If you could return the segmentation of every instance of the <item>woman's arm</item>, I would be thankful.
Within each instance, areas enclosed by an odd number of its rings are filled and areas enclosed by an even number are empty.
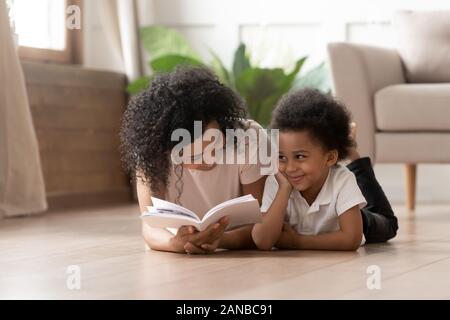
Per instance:
[[[164,229],[150,227],[144,222],[142,222],[142,234],[145,241],[148,247],[154,250],[163,251],[174,252],[185,253],[185,250],[181,243],[177,244],[174,240],[174,235],[168,231]]]
[[[255,249],[255,245],[252,239],[252,235],[251,234],[253,226],[251,224],[250,226],[246,226],[231,231],[225,232],[219,244],[219,248],[230,249]],[[263,176],[263,177],[253,183],[249,184],[242,185],[242,191],[243,195],[252,194],[254,198],[258,200],[259,204],[261,204],[264,190],[264,187],[267,176]]]
[[[276,177],[279,185],[276,195],[269,209],[263,216],[262,222],[254,225],[252,231],[252,238],[257,248],[261,250],[271,250],[277,241],[281,234],[283,225],[284,218],[288,204],[290,193],[291,195],[292,187],[282,173],[277,173]]]
[[[149,227],[146,223],[142,222],[142,231],[143,237],[147,245],[153,250],[173,252],[184,253],[188,252],[201,254],[208,253],[215,250],[201,247],[202,244],[207,243],[212,243],[221,237],[227,224],[220,222],[213,225],[201,232],[194,231],[194,228],[186,226],[179,228],[177,234],[174,235],[165,229]],[[152,195],[150,187],[138,178],[137,181],[137,195],[141,212],[146,212],[146,207],[152,205],[151,197]],[[159,197],[163,198],[161,195]]]
[[[355,251],[360,247],[363,233],[362,218],[360,210],[358,206],[354,206],[339,216],[340,231],[317,235],[301,235],[296,233],[293,229],[288,226],[284,227],[281,235],[276,244],[276,247],[282,249],[295,249],[318,250],[334,250]]]
[[[176,246],[176,243],[172,240],[174,235],[165,229],[155,228],[149,226],[142,220],[142,234],[147,246],[154,250],[176,252],[184,252],[181,248]],[[152,206],[152,202],[151,199],[152,193],[149,186],[144,183],[140,178],[137,178],[136,184],[138,201],[141,213],[145,212],[147,206]]]

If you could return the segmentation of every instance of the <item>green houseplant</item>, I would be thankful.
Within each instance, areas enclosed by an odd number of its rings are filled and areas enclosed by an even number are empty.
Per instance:
[[[303,75],[299,74],[307,58],[303,57],[296,61],[295,66],[292,71],[287,71],[282,68],[261,68],[251,64],[244,44],[240,44],[235,53],[231,70],[227,69],[219,58],[214,52],[210,51],[211,58],[210,62],[204,62],[197,52],[190,46],[186,38],[176,30],[159,26],[141,28],[141,39],[145,50],[149,53],[150,59],[149,64],[154,74],[160,72],[168,72],[181,65],[207,66],[212,69],[223,83],[238,91],[245,100],[251,117],[265,127],[269,124],[272,110],[278,99],[292,88],[307,87],[314,87],[326,92],[329,92],[328,72],[324,62]],[[152,76],[144,76],[131,83],[127,88],[128,93],[134,94],[150,85]]]

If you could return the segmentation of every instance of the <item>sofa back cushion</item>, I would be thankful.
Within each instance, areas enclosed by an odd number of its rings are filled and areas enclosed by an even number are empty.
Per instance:
[[[404,64],[407,82],[421,83],[450,82],[450,11],[399,11],[394,15],[393,24],[397,30],[398,42],[398,50]]]

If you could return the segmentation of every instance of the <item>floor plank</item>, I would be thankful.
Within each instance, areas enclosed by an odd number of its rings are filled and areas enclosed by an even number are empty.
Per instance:
[[[178,299],[399,299],[450,299],[450,232],[450,205],[418,206],[414,217],[402,207],[395,207],[400,222],[399,236],[387,244],[367,245],[354,252],[288,251],[259,252],[255,251],[225,251],[206,256],[185,255],[151,251],[146,250],[140,235],[140,223],[137,204],[128,204],[119,206],[56,212],[36,217],[10,219],[0,221],[0,299]],[[72,265],[79,266],[81,271],[81,290],[69,290],[66,283],[68,278],[67,268]],[[381,273],[381,290],[369,290],[366,283],[369,276],[366,269],[372,265],[379,266]]]

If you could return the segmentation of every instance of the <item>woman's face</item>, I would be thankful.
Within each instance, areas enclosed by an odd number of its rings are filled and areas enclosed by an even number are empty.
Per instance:
[[[186,147],[190,148],[190,152],[191,156],[187,159],[184,159],[183,167],[189,169],[199,170],[206,171],[213,169],[216,165],[216,163],[208,164],[210,163],[205,163],[204,159],[203,154],[208,145],[215,142],[208,139],[203,140],[203,135],[200,142],[200,138],[193,143]],[[215,129],[220,130],[219,124],[215,119],[207,125],[204,131],[211,129]],[[196,143],[201,143],[201,148],[197,147],[197,151],[194,147]],[[214,149],[211,153],[212,156],[214,156]],[[194,163],[200,161],[201,159],[201,163]]]

